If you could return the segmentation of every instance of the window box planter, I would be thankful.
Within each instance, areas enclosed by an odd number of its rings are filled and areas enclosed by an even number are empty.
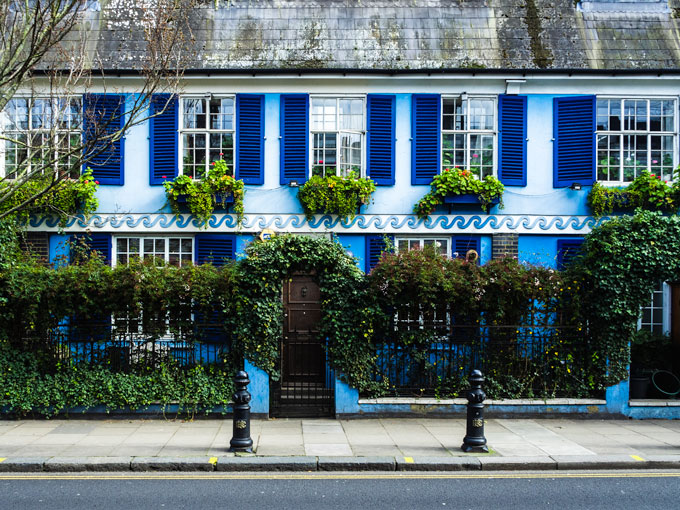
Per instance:
[[[373,181],[368,178],[361,178],[352,171],[347,177],[333,175],[324,177],[315,175],[310,178],[298,192],[298,198],[302,206],[307,220],[312,219],[315,214],[335,214],[343,218],[351,218],[360,213],[361,206],[370,202],[372,194],[376,189]]]
[[[443,202],[446,204],[466,204],[481,205],[481,202],[479,200],[478,195],[474,194],[457,194],[455,195],[448,195],[444,197]],[[490,205],[498,205],[500,202],[500,197],[495,197],[490,200]]]
[[[233,193],[218,193],[212,194],[216,204],[214,208],[222,208],[223,203],[226,210],[230,205],[234,203],[234,198]],[[186,204],[188,195],[182,194],[177,197],[176,202],[179,204]]]
[[[477,179],[470,170],[455,168],[445,170],[432,179],[430,192],[414,205],[414,213],[420,218],[425,219],[441,205],[445,204],[449,206],[449,214],[452,207],[456,205],[478,206],[488,214],[491,207],[498,205],[501,209],[503,205],[502,197],[504,190],[503,184],[496,178],[492,176],[487,176],[483,179]]]
[[[243,203],[244,193],[244,185],[242,180],[236,179],[228,173],[228,169],[224,160],[219,160],[212,163],[204,179],[198,180],[186,175],[179,175],[172,181],[167,181],[163,184],[169,204],[176,215],[182,213],[187,207],[192,215],[202,222],[206,228],[214,209],[227,209],[231,206],[237,217],[237,223],[242,223],[244,211]]]

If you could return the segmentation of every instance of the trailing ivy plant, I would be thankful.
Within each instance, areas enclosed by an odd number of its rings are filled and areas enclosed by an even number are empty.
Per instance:
[[[599,358],[600,370],[607,373],[607,384],[614,384],[627,378],[630,359],[629,343],[634,339],[640,308],[648,302],[651,293],[659,281],[676,280],[680,278],[680,219],[677,215],[665,216],[660,213],[638,209],[634,215],[618,217],[596,228],[587,236],[582,257],[569,270],[582,286],[581,296],[583,313],[589,324],[589,330],[598,351],[606,355]]]
[[[487,176],[480,180],[471,170],[464,170],[456,167],[452,169],[446,168],[441,174],[435,175],[431,183],[431,191],[415,204],[414,213],[420,218],[427,218],[439,206],[444,203],[444,198],[448,196],[469,194],[476,195],[481,206],[487,213],[494,200],[499,199],[499,208],[503,207],[502,198],[505,186],[494,176]]]
[[[332,175],[326,176],[314,175],[299,189],[298,198],[303,207],[306,218],[311,220],[316,213],[328,214],[336,214],[342,218],[353,218],[361,205],[369,203],[372,194],[376,189],[375,183],[369,178],[360,178],[356,172],[350,172],[347,177]]]
[[[30,214],[39,215],[49,215],[58,217],[62,226],[66,223],[69,217],[79,214],[88,216],[96,211],[98,204],[96,193],[99,183],[92,175],[92,170],[87,168],[78,179],[65,178],[54,183],[54,177],[50,175],[43,175],[30,180],[17,189],[7,200],[0,205],[0,212],[9,211],[34,196],[38,197],[27,206],[22,208],[15,216],[26,221]],[[0,188],[6,188],[13,185],[12,181],[0,181]]]
[[[680,207],[680,186],[677,178],[675,184],[670,184],[666,181],[662,181],[660,177],[645,170],[626,187],[609,187],[596,182],[588,195],[588,203],[592,210],[594,216],[598,217],[609,214],[617,210],[628,211],[633,211],[638,208],[654,211],[668,212],[677,212]],[[680,173],[676,169],[676,176],[680,178]]]
[[[326,338],[329,363],[342,374],[349,383],[363,391],[368,391],[373,387],[382,385],[371,380],[373,363],[371,341],[376,311],[365,288],[363,273],[341,245],[324,238],[304,236],[284,235],[265,241],[255,241],[246,250],[246,257],[240,261],[241,281],[237,307],[238,343],[253,363],[269,373],[275,381],[279,378],[280,343],[283,324],[282,281],[295,273],[314,274],[319,282],[321,294],[321,312],[320,335]]]
[[[233,198],[233,210],[236,215],[238,224],[242,223],[244,212],[244,182],[234,178],[225,161],[221,159],[212,163],[205,177],[199,180],[185,174],[180,175],[171,181],[165,181],[164,185],[168,201],[174,213],[178,216],[182,211],[182,205],[184,201],[192,214],[203,223],[206,228],[215,208],[219,205],[225,207],[227,197],[231,194]]]
[[[184,368],[174,363],[164,363],[152,370],[142,370],[123,373],[110,370],[106,367],[73,362],[67,359],[55,364],[51,358],[41,356],[41,352],[21,351],[12,348],[0,338],[0,409],[16,417],[29,416],[54,416],[77,407],[83,410],[97,406],[104,406],[107,412],[120,409],[138,410],[151,405],[160,405],[164,413],[170,405],[178,405],[178,413],[191,415],[214,410],[224,413],[233,393],[233,366],[199,366]]]

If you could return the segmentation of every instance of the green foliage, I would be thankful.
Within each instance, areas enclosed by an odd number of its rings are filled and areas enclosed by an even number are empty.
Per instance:
[[[504,190],[504,186],[496,177],[488,176],[480,180],[469,170],[464,170],[457,168],[452,169],[446,168],[442,173],[435,176],[431,183],[431,191],[415,204],[414,213],[420,218],[427,218],[439,206],[444,203],[444,198],[453,195],[471,194],[476,195],[483,209],[488,212],[492,202],[496,199],[500,199],[499,207],[503,207],[502,198]]]
[[[677,212],[680,207],[680,186],[677,181],[673,185],[669,185],[666,181],[662,181],[660,177],[647,171],[643,171],[631,184],[624,188],[604,186],[596,181],[588,195],[588,203],[596,217],[610,214],[616,210],[633,211],[638,208],[652,211]]]
[[[578,282],[555,270],[521,265],[513,258],[494,259],[484,266],[441,256],[431,246],[424,249],[384,255],[368,276],[369,294],[375,298],[378,311],[373,352],[385,352],[384,343],[412,367],[417,367],[431,383],[428,388],[441,398],[458,396],[466,387],[466,377],[472,364],[483,362],[491,385],[490,390],[495,397],[551,397],[557,395],[589,395],[602,388],[602,373],[590,373],[591,359],[579,359],[586,341],[579,318]],[[457,357],[443,357],[434,361],[429,350],[444,338],[447,343],[457,338],[461,345],[452,347]],[[376,372],[386,387],[397,387],[390,379],[390,369]],[[540,345],[543,351],[527,355],[529,346]],[[385,387],[372,387],[371,395],[385,393]],[[483,360],[475,359],[473,349],[483,352]]]
[[[117,265],[113,269],[96,256],[76,256],[76,264],[62,265],[53,269],[29,261],[10,267],[0,268],[0,337],[11,339],[15,344],[27,338],[46,338],[49,331],[59,327],[65,317],[77,316],[84,321],[95,321],[103,316],[126,317],[138,317],[137,330],[141,337],[152,339],[167,336],[167,332],[180,338],[196,335],[193,314],[211,314],[216,309],[226,312],[221,320],[226,331],[231,331],[234,325],[228,320],[235,305],[234,291],[238,284],[238,274],[234,263],[217,269],[211,265],[176,267],[164,265],[160,260],[131,261],[129,265]],[[113,334],[123,334],[127,325],[126,320],[113,325]]]
[[[61,225],[65,225],[68,217],[80,213],[87,216],[93,213],[97,208],[98,202],[95,196],[99,183],[92,177],[92,170],[88,168],[78,179],[71,179],[67,178],[54,183],[54,177],[50,175],[41,176],[28,181],[16,189],[9,199],[0,204],[0,213],[8,211],[36,196],[38,197],[15,212],[13,216],[26,220],[30,214],[43,215],[53,215],[59,217]],[[11,181],[0,181],[0,193],[14,185]]]
[[[600,359],[600,370],[608,372],[608,384],[614,384],[627,378],[627,367],[630,361],[629,343],[635,338],[637,320],[642,306],[648,302],[650,294],[659,281],[677,280],[680,276],[680,219],[676,216],[664,216],[659,212],[637,210],[635,215],[618,217],[593,230],[586,239],[583,257],[569,269],[574,278],[582,282],[581,296],[584,318],[588,321],[590,333],[599,351],[606,354],[606,359]]]
[[[9,266],[15,265],[21,259],[21,251],[19,245],[18,235],[19,235],[15,220],[11,218],[3,220],[0,220],[0,271]]]
[[[213,162],[205,178],[197,180],[185,174],[177,176],[173,181],[165,181],[164,185],[167,197],[174,214],[180,214],[182,210],[182,205],[185,201],[191,213],[204,224],[206,228],[215,208],[220,205],[225,208],[225,199],[230,194],[234,197],[233,209],[239,224],[242,222],[244,213],[244,185],[242,180],[236,180],[228,168],[224,159]]]
[[[374,309],[368,305],[370,301],[365,289],[363,273],[341,245],[322,238],[303,236],[284,235],[262,242],[256,241],[247,248],[246,257],[241,262],[241,285],[237,304],[238,342],[251,361],[267,372],[276,380],[279,376],[279,348],[283,322],[283,308],[281,299],[282,281],[295,273],[316,274],[320,285],[322,314],[319,334],[328,339],[327,351],[330,364],[344,375],[350,383],[363,390],[373,385],[370,375],[373,362],[370,341],[373,330]]]
[[[200,412],[207,412],[214,408],[224,411],[233,394],[233,367],[201,366],[186,369],[171,363],[164,364],[153,370],[148,369],[127,373],[110,371],[107,367],[73,363],[67,359],[55,365],[35,352],[14,350],[7,343],[0,340],[0,407],[18,417],[28,415],[49,417],[76,407],[90,408],[96,406],[104,406],[107,411],[126,408],[133,410],[142,409],[153,404],[160,404],[164,410],[171,404],[178,404],[179,412],[191,415]]]
[[[671,338],[667,335],[656,334],[648,330],[640,329],[634,336],[631,342],[631,373],[663,369],[670,370],[674,359],[673,352],[673,344]]]
[[[376,188],[375,184],[370,178],[361,178],[354,172],[350,172],[347,177],[332,175],[324,177],[315,174],[301,187],[298,193],[298,198],[303,207],[306,217],[310,220],[316,213],[331,214],[336,214],[342,218],[353,218],[362,204],[367,204]]]

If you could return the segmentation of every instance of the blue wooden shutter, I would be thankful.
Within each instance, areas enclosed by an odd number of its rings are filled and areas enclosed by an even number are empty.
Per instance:
[[[554,97],[553,110],[554,136],[553,159],[554,170],[553,175],[553,187],[566,187],[576,182],[585,185],[592,185],[595,181],[596,145],[595,133],[596,105],[596,100],[595,96]]]
[[[237,94],[236,99],[236,143],[235,178],[242,179],[245,184],[264,184],[264,95],[246,94]]]
[[[280,98],[280,127],[281,139],[280,162],[280,185],[289,184],[291,180],[295,180],[300,184],[306,182],[308,174],[309,160],[309,96],[305,94],[283,94]]]
[[[112,244],[112,235],[107,233],[93,233],[89,234],[75,234],[70,237],[70,241],[72,245],[76,245],[84,243],[86,246],[86,251],[90,254],[95,251],[107,264],[111,264]],[[74,260],[73,253],[72,252],[70,258],[73,263]]]
[[[367,100],[367,175],[378,185],[395,185],[395,161],[394,157],[395,143],[395,95],[388,95],[368,94]]]
[[[499,150],[498,173],[499,179],[503,184],[513,186],[526,186],[527,182],[526,171],[527,129],[527,97],[514,95],[499,95]]]
[[[429,184],[435,175],[440,172],[441,118],[441,97],[437,94],[413,94],[412,102],[412,185]]]
[[[560,270],[564,270],[569,263],[576,257],[580,255],[584,239],[582,238],[573,238],[569,239],[557,239],[557,268]]]
[[[179,110],[177,97],[169,94],[153,94],[150,103],[150,146],[150,185],[160,185],[166,180],[173,180],[178,175],[178,116]]]
[[[451,254],[452,258],[466,259],[466,255],[469,250],[474,250],[480,255],[481,243],[481,238],[478,236],[473,236],[457,235],[452,237],[452,242],[451,246],[452,250]]]
[[[120,131],[124,125],[125,105],[125,96],[116,94],[86,94],[83,102],[84,126],[84,137],[86,145],[85,161],[83,170],[88,167],[93,170],[93,177],[103,185],[124,185],[124,137],[113,142],[103,137]]]
[[[195,258],[196,264],[201,264],[210,263],[215,266],[222,266],[227,262],[225,261],[234,259],[235,253],[235,236],[230,234],[204,234],[202,233],[195,236]]]
[[[234,260],[235,254],[236,236],[231,234],[210,234],[200,233],[195,236],[195,263],[199,265],[209,263],[217,267],[224,266],[228,260]],[[196,310],[194,314],[194,321],[196,336],[200,341],[211,343],[224,343],[228,340],[223,324],[223,309],[218,303],[214,303],[214,308],[206,310]]]
[[[387,251],[386,238],[390,240],[393,245],[394,241],[394,235],[368,235],[366,238],[366,252],[365,256],[366,272],[370,272],[375,267],[379,261],[382,253]]]

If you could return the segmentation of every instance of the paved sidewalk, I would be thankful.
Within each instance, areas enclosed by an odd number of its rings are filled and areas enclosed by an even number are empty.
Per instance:
[[[486,420],[485,431],[491,452],[466,454],[459,449],[465,434],[465,419],[386,418],[348,420],[306,419],[253,420],[250,427],[256,455],[236,456],[228,451],[232,430],[232,420],[80,420],[0,421],[0,471],[153,470],[223,470],[410,469],[605,469],[630,468],[680,468],[680,421],[661,420],[493,419]]]

